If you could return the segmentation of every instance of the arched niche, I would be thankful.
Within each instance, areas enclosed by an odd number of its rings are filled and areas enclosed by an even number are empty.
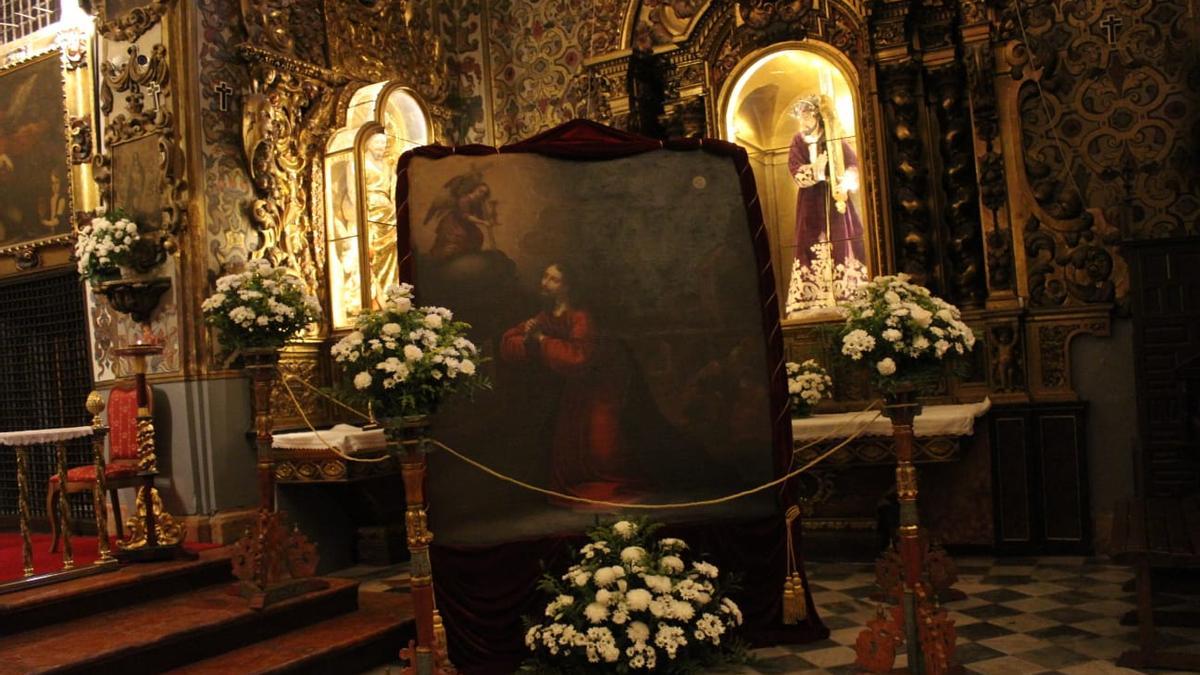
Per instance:
[[[350,327],[355,314],[363,309],[377,306],[387,286],[398,280],[396,244],[396,216],[395,193],[397,160],[406,150],[432,142],[431,122],[426,104],[411,90],[396,83],[380,82],[361,87],[350,97],[345,116],[345,125],[330,135],[324,158],[326,226],[331,319],[334,330]]]
[[[831,306],[847,298],[877,270],[875,231],[871,205],[872,170],[863,153],[870,150],[862,138],[862,101],[856,72],[841,54],[817,42],[782,42],[747,55],[729,73],[718,101],[717,124],[721,137],[743,146],[748,152],[770,238],[783,316],[791,320],[816,319],[829,316]]]

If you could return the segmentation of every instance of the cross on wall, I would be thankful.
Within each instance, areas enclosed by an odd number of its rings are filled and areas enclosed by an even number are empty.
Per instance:
[[[220,112],[228,112],[231,98],[234,93],[234,89],[227,83],[223,81],[217,81],[213,86],[213,91],[217,98],[218,108]]]
[[[151,98],[153,103],[153,109],[156,111],[160,110],[161,106],[162,86],[157,82],[152,81],[145,87]]]
[[[1123,21],[1121,17],[1115,14],[1109,13],[1099,23],[1100,27],[1105,31],[1107,40],[1110,45],[1116,44],[1120,31],[1123,26]]]

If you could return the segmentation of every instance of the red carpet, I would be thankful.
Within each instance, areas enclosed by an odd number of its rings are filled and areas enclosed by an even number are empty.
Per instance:
[[[19,532],[0,532],[0,583],[23,578],[22,538]],[[35,575],[62,570],[62,556],[61,541],[59,550],[53,554],[49,552],[52,537],[48,534],[36,533],[31,536],[33,546]],[[73,560],[77,567],[92,563],[98,558],[97,539],[91,536],[72,536]],[[194,551],[212,548],[217,544],[187,544],[185,548]]]

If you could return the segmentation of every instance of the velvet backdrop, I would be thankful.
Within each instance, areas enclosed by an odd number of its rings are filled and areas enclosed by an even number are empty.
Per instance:
[[[510,673],[525,656],[523,616],[537,617],[547,600],[535,589],[544,569],[564,570],[585,538],[564,535],[483,547],[450,547],[433,543],[432,555],[437,603],[446,624],[452,659],[460,669],[481,673]],[[413,156],[435,159],[453,155],[486,155],[498,153],[531,153],[578,161],[603,161],[653,151],[706,152],[729,158],[740,178],[742,194],[758,265],[759,293],[771,388],[771,410],[774,463],[777,476],[787,472],[792,452],[791,423],[788,415],[782,337],[768,238],[745,150],[731,143],[710,139],[684,139],[662,142],[583,120],[574,120],[522,142],[498,148],[480,145],[449,147],[434,145],[410,150],[399,160],[396,204],[401,279],[414,282],[408,171]],[[828,636],[807,591],[808,620],[796,626],[783,626],[781,597],[786,565],[785,510],[794,503],[794,485],[788,484],[780,494],[778,516],[765,519],[677,524],[663,529],[664,534],[684,538],[696,552],[703,552],[726,573],[741,573],[741,590],[733,595],[743,609],[746,620],[743,636],[757,644],[812,641]],[[794,522],[796,555],[804,574],[799,521]],[[435,505],[438,494],[429,496]]]

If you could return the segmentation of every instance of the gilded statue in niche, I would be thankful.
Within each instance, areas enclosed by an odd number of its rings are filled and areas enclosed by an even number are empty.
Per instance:
[[[398,280],[396,233],[396,208],[394,200],[396,184],[396,164],[399,156],[397,144],[384,132],[380,131],[372,135],[366,142],[364,157],[364,171],[368,242],[370,259],[371,291],[372,302],[376,304],[384,297],[387,288]]]
[[[792,48],[769,54],[749,64],[733,83],[725,111],[726,137],[747,148],[763,202],[764,217],[774,233],[772,238],[774,262],[781,275],[779,286],[787,289],[784,306],[788,318],[815,317],[849,296],[868,278],[866,232],[862,217],[863,205],[853,90],[844,73],[831,61],[818,53]]]

